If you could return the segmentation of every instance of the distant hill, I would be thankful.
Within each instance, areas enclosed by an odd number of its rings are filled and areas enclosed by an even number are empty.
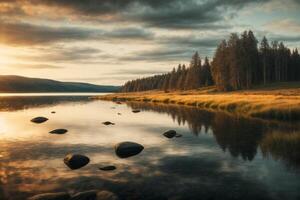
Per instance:
[[[0,93],[18,93],[25,92],[23,93],[32,92],[116,92],[121,88],[118,86],[95,85],[92,84],[75,82],[64,82],[56,81],[48,79],[32,78],[10,75],[0,75]]]

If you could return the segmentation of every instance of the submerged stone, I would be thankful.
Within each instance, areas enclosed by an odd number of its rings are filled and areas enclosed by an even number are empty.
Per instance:
[[[134,113],[137,113],[142,112],[140,110],[136,109],[131,111]]]
[[[115,146],[115,152],[117,156],[121,158],[125,158],[133,156],[138,154],[145,148],[142,145],[134,142],[121,142]]]
[[[178,138],[183,136],[180,134],[178,134],[174,137],[177,137]]]
[[[42,117],[38,117],[31,119],[31,122],[36,123],[42,123],[48,120],[48,118]]]
[[[86,156],[78,154],[68,154],[64,159],[64,163],[71,169],[73,170],[78,169],[85,166],[86,165],[90,162],[90,159]]]
[[[108,165],[110,166],[99,167],[100,170],[107,171],[115,170],[116,168],[116,167],[112,165]]]
[[[102,124],[107,125],[114,125],[116,124],[109,121],[105,121],[107,122],[103,122]]]
[[[28,200],[66,200],[70,199],[70,195],[68,193],[64,192],[59,192],[57,193],[47,193],[36,195],[34,196],[29,198]]]
[[[69,131],[65,129],[56,129],[51,131],[48,133],[55,134],[64,134]]]
[[[174,130],[170,130],[165,132],[164,131],[163,135],[168,138],[172,138],[176,136],[177,134],[178,133]]]

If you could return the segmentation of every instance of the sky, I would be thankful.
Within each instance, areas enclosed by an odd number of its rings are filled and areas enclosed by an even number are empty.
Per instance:
[[[300,0],[0,0],[0,75],[18,75],[31,77],[48,78],[63,81],[85,82],[106,85],[120,85],[129,80],[166,72],[171,70],[179,64],[188,64],[193,53],[197,50],[203,59],[206,55],[211,59],[218,44],[222,39],[226,39],[230,33],[240,33],[246,30],[252,30],[259,40],[265,35],[270,41],[275,40],[284,42],[291,49],[300,47]]]

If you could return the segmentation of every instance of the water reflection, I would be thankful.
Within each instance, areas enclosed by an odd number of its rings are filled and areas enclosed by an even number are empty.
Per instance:
[[[12,108],[14,104],[10,101],[9,112],[0,112],[0,118],[6,127],[0,134],[0,199],[12,199],[23,200],[32,195],[45,192],[52,192],[65,191],[72,193],[93,189],[105,189],[113,192],[123,199],[257,199],[288,199],[295,200],[300,198],[299,187],[300,183],[299,162],[299,151],[291,152],[299,147],[299,143],[289,144],[298,138],[298,124],[282,124],[237,118],[224,114],[198,110],[193,108],[172,106],[133,103],[118,105],[111,102],[93,101],[85,99],[79,101],[55,99],[39,101],[34,98],[28,98],[22,106],[18,106],[18,112]],[[146,147],[141,154],[127,159],[121,159],[116,156],[113,148],[116,143],[128,140],[142,144]],[[87,155],[91,160],[90,164],[78,170],[72,171],[63,163],[63,157],[69,153],[77,153]],[[31,117],[45,113],[50,116],[49,121],[38,125],[30,123]],[[180,138],[168,139],[162,136],[163,131],[174,128],[184,136]],[[63,135],[50,135],[48,131],[56,128],[66,128],[70,131]],[[118,169],[108,172],[99,170],[98,166],[115,165]],[[109,120],[116,122],[116,126],[106,126],[101,123]],[[143,110],[136,114],[131,112],[132,108]],[[283,135],[296,134],[290,137],[279,137]],[[50,114],[50,110],[57,110],[56,114]],[[277,143],[283,139],[285,143]],[[287,169],[286,165],[293,166]],[[16,100],[17,105],[22,105]]]
[[[85,102],[89,100],[89,96],[0,96],[0,111],[14,111],[32,108],[39,107],[43,107],[57,105],[62,103],[66,103]]]
[[[235,116],[224,113],[211,112],[190,107],[171,105],[144,103],[132,102],[128,102],[127,105],[133,109],[140,109],[146,111],[154,111],[160,113],[166,113],[172,117],[173,121],[177,122],[179,125],[187,123],[189,128],[195,135],[199,135],[201,133],[208,133],[209,129],[211,129],[216,141],[222,150],[226,152],[227,150],[234,157],[239,157],[250,161],[254,159],[259,147],[263,146],[264,157],[270,155],[280,159],[286,161],[289,166],[300,166],[300,124],[294,122],[292,123],[268,121],[264,121]]]

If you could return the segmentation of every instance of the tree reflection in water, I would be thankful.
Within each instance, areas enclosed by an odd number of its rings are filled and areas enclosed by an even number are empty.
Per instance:
[[[253,160],[257,153],[258,149],[262,149],[264,157],[272,156],[276,159],[284,160],[288,167],[298,167],[300,164],[300,134],[299,130],[300,124],[295,122],[291,123],[286,122],[270,121],[240,117],[221,112],[212,112],[205,110],[198,109],[194,107],[181,106],[161,104],[144,103],[134,102],[127,102],[128,106],[134,109],[138,109],[146,111],[152,111],[160,113],[166,113],[171,116],[174,121],[181,125],[187,124],[190,130],[196,135],[203,133],[208,133],[209,128],[212,132],[216,141],[222,150],[226,152],[227,150],[234,157],[240,157],[249,161]],[[278,133],[282,137],[274,137],[273,131]],[[293,133],[293,137],[289,136]]]

